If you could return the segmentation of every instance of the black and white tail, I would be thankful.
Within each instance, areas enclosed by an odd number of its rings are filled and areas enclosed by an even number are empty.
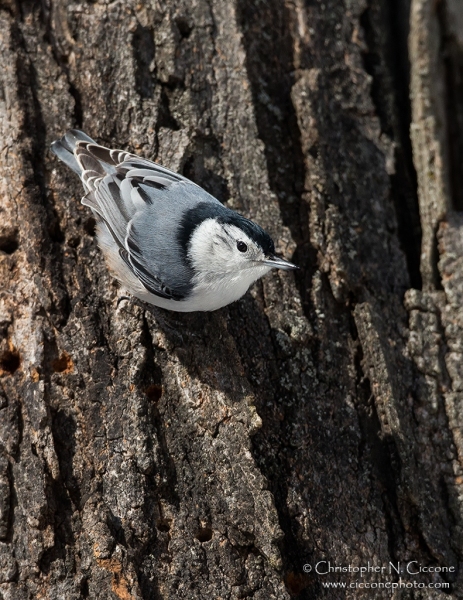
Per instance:
[[[77,174],[81,176],[84,169],[77,161],[74,152],[78,141],[88,142],[93,144],[97,143],[94,140],[81,131],[77,130],[69,130],[61,139],[56,141],[51,144],[51,149],[53,153]]]
[[[113,150],[99,145],[91,138],[83,132],[79,130],[69,130],[59,141],[55,141],[51,146],[51,150],[55,153],[55,155],[80,176],[82,182],[87,193],[95,191],[98,186],[105,176],[109,174],[113,175],[117,172],[117,167],[126,159],[133,155],[121,150]],[[86,199],[91,199],[88,195],[82,199],[83,204],[87,204]]]

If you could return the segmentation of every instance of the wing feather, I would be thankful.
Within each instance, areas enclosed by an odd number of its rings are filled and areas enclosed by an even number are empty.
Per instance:
[[[83,204],[89,207],[102,218],[119,249],[119,254],[126,265],[149,292],[166,299],[181,300],[186,295],[160,279],[157,267],[147,260],[140,248],[140,239],[133,222],[145,208],[156,200],[157,194],[181,182],[197,187],[194,183],[162,166],[121,150],[108,149],[95,143],[80,139],[76,143],[74,154],[78,163],[82,170],[81,177],[88,192],[82,200]]]
[[[186,260],[177,237],[176,223],[195,200],[221,204],[195,184],[184,177],[158,164],[120,149],[112,149],[101,146],[80,130],[70,130],[58,141],[52,145],[52,150],[81,177],[86,193],[81,202],[91,209],[105,225],[105,239],[100,238],[100,246],[110,248],[112,239],[114,245],[111,249],[113,258],[119,256],[130,271],[149,292],[166,299],[181,300],[191,292],[192,269]]]
[[[90,208],[104,225],[105,239],[99,237],[101,246],[111,250],[113,258],[118,255],[130,271],[151,293],[166,299],[180,300],[188,295],[191,289],[192,272],[177,244],[175,221],[169,220],[163,222],[161,227],[159,220],[167,214],[182,215],[182,206],[190,207],[192,196],[201,195],[203,201],[218,202],[195,184],[184,177],[158,164],[120,149],[112,149],[101,146],[80,130],[69,130],[61,139],[52,144],[52,151],[81,177],[86,192],[81,202]],[[173,186],[179,186],[179,194],[172,193]],[[163,262],[155,263],[161,257]]]

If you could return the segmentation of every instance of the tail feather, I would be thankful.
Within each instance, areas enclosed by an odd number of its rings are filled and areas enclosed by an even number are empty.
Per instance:
[[[79,130],[69,130],[61,139],[52,143],[51,148],[52,152],[78,175],[81,176],[83,169],[74,156],[74,150],[77,142],[82,141],[91,143],[95,143],[93,139],[88,136],[83,132]]]
[[[88,142],[93,144],[97,143],[93,139],[83,132],[82,130],[72,129],[67,131],[63,138],[68,145],[69,150],[73,151],[77,143],[81,141]]]
[[[51,144],[51,151],[62,161],[76,173],[80,176],[82,171],[73,154],[67,149],[62,141],[56,141]]]

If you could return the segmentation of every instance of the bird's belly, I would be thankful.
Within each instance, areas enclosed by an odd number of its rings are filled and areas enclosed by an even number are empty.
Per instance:
[[[257,278],[254,272],[236,277],[231,277],[227,274],[220,278],[214,277],[214,281],[209,281],[205,279],[202,281],[196,281],[195,292],[186,298],[178,301],[162,298],[155,295],[146,290],[141,291],[139,288],[131,291],[135,296],[144,301],[159,307],[169,310],[180,312],[209,311],[213,311],[228,305],[242,297],[246,293],[250,286]]]
[[[174,300],[159,297],[147,291],[143,292],[132,293],[138,298],[143,301],[158,307],[178,312],[213,311],[223,307],[239,299],[247,290],[241,293],[228,294],[224,293],[218,294],[204,294],[198,293],[182,300]]]
[[[206,278],[202,281],[196,281],[195,292],[187,299],[180,302],[186,306],[180,309],[171,308],[172,310],[193,311],[211,311],[216,310],[234,302],[242,297],[256,280],[271,269],[265,267],[260,274],[254,271],[242,273],[238,276],[232,276],[225,274],[220,278],[215,277],[212,282]]]

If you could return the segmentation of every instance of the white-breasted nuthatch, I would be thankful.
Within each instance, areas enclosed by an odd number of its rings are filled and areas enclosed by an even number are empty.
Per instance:
[[[274,243],[269,235],[258,225],[226,207],[200,187],[184,177],[148,160],[121,150],[109,149],[99,145],[84,133],[77,130],[69,130],[61,140],[53,142],[51,149],[60,159],[80,176],[85,192],[81,203],[91,208],[96,217],[98,242],[111,269],[126,289],[141,300],[166,309],[183,312],[216,310],[237,300],[247,291],[251,284],[274,268],[293,269],[299,268],[275,255]]]

